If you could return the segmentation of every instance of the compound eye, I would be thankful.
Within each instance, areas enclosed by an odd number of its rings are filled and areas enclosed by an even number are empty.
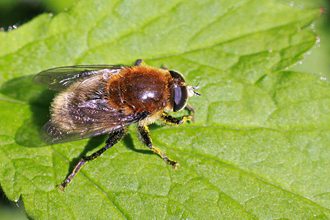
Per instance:
[[[172,100],[173,110],[174,112],[182,110],[186,105],[188,97],[187,93],[187,89],[186,86],[181,86],[177,87],[173,87],[172,92],[172,96],[171,94]]]
[[[173,70],[169,70],[170,73],[172,77],[175,81],[180,81],[184,82],[185,81],[181,73],[178,72]]]

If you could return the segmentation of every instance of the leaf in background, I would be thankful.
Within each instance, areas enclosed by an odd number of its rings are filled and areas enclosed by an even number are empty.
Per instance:
[[[315,44],[316,38],[309,26],[321,13],[314,9],[300,9],[269,0],[265,1],[148,1],[93,1],[81,0],[70,10],[53,17],[45,14],[9,33],[0,32],[1,45],[0,52],[0,102],[2,107],[0,111],[0,183],[9,199],[16,200],[22,197],[28,215],[35,219],[50,218],[73,219],[82,217],[108,219],[130,218],[134,219],[173,218],[194,218],[198,219],[227,218],[245,219],[254,218],[279,218],[296,219],[329,217],[330,199],[327,193],[330,187],[329,140],[330,109],[329,94],[330,86],[315,76],[302,73],[282,72],[285,68],[302,59],[303,54]],[[202,97],[194,97],[189,101],[196,111],[195,123],[177,127],[151,126],[151,135],[156,146],[173,159],[180,161],[180,167],[176,170],[152,153],[138,141],[134,126],[130,127],[131,133],[110,150],[84,167],[64,193],[54,187],[64,180],[82,156],[87,155],[103,146],[104,136],[70,143],[48,146],[36,137],[39,130],[49,117],[49,104],[54,94],[31,83],[32,75],[44,69],[58,66],[78,64],[132,64],[137,58],[142,58],[150,65],[158,67],[165,65],[183,73],[188,83],[194,85],[200,82]]]

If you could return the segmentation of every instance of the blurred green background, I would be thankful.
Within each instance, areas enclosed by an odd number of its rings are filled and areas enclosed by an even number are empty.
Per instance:
[[[292,1],[286,0],[278,0],[286,4],[290,4],[299,8],[319,8],[325,12],[315,24],[315,30],[320,38],[320,42],[306,55],[303,61],[290,68],[292,70],[320,75],[330,82],[330,64],[329,60],[330,48],[330,13],[327,12],[330,8],[330,0],[296,0]],[[1,31],[10,31],[22,25],[42,13],[51,13],[55,15],[68,8],[76,1],[74,0],[0,0],[0,27]],[[27,219],[22,202],[20,201],[16,202],[8,201],[8,200],[0,187],[0,220],[13,219]]]

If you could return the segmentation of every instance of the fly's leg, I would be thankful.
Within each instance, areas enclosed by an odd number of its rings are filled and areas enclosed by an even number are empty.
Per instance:
[[[191,122],[194,122],[194,108],[188,104],[187,103],[186,108],[190,111],[191,117]]]
[[[135,63],[136,66],[147,66],[146,62],[141,59],[138,59]]]
[[[169,125],[180,125],[186,123],[188,121],[192,121],[193,119],[193,115],[187,115],[182,117],[181,119],[177,118],[174,117],[165,112],[163,112],[160,119],[165,123]]]
[[[121,128],[123,129],[116,130],[111,133],[110,133],[105,146],[96,152],[89,156],[84,156],[78,163],[71,174],[68,177],[62,184],[58,185],[58,189],[59,188],[63,191],[64,191],[66,186],[71,183],[71,182],[74,177],[80,170],[83,166],[84,164],[90,161],[94,160],[98,157],[108,149],[110,148],[118,142],[124,137],[126,133],[126,129],[125,128]]]
[[[147,66],[146,62],[141,59],[139,59],[135,62],[135,66]],[[169,68],[163,65],[161,68],[165,70],[169,70]]]
[[[147,145],[153,152],[157,154],[165,160],[165,161],[173,166],[173,168],[177,168],[177,167],[179,164],[179,162],[174,161],[167,157],[160,149],[156,148],[153,146],[148,127],[146,125],[144,126],[138,126],[138,129],[142,139],[145,145]]]

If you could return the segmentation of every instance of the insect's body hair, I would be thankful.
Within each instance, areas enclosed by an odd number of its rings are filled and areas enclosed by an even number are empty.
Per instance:
[[[122,85],[117,85],[121,80],[132,76],[131,72],[138,74],[139,71],[145,73],[147,68],[150,75],[155,74],[153,71],[160,71],[161,75],[159,72],[155,73],[162,76],[162,77],[159,83],[161,82],[160,87],[164,86],[163,90],[167,90],[168,81],[171,80],[170,74],[165,70],[154,69],[134,66],[119,71],[109,76],[106,72],[98,74],[87,79],[82,79],[72,84],[65,90],[59,93],[52,103],[52,120],[56,122],[56,126],[62,131],[69,131],[77,129],[81,129],[80,124],[74,123],[78,120],[87,120],[86,123],[90,120],[95,122],[95,118],[87,117],[79,112],[84,106],[83,105],[101,105],[105,108],[112,109],[116,112],[121,112],[125,115],[131,115],[136,114],[139,109],[133,109],[125,103],[118,105],[123,100],[112,101],[117,97],[109,97],[108,91],[117,86],[120,91],[119,94],[124,93],[125,95],[125,90]],[[156,101],[163,103],[161,108],[155,109],[150,105],[142,106],[143,110],[148,112],[151,114],[139,121],[139,125],[142,126],[148,125],[153,123],[158,119],[159,119],[164,111],[171,112],[172,108],[170,104],[169,95]],[[120,122],[120,117],[118,117],[118,122],[113,124],[113,126],[108,128],[108,132],[125,127]],[[109,116],[112,120],[116,117]],[[93,126],[99,126],[96,122]]]

